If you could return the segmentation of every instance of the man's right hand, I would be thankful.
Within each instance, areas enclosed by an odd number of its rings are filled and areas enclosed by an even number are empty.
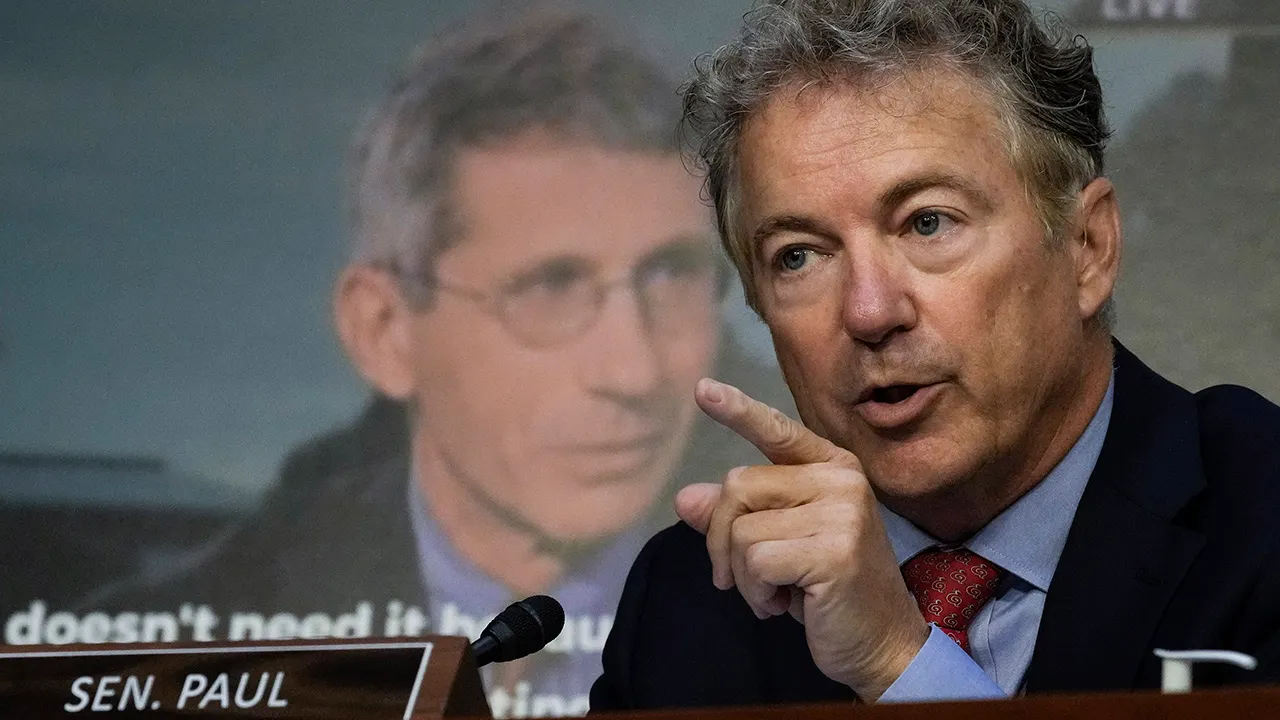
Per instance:
[[[815,663],[825,675],[852,688],[865,702],[875,701],[909,665],[931,632],[904,582],[886,534],[872,490],[856,455],[822,438],[779,411],[753,399],[734,387],[703,379],[694,393],[703,411],[756,446],[774,465],[734,468],[720,484],[697,484],[684,488],[676,498],[677,512],[685,522],[706,535],[715,584],[721,590],[736,587],[760,618],[789,613],[805,625],[806,638]]]

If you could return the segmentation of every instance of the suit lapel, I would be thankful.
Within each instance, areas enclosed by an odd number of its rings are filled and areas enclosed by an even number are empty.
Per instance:
[[[375,616],[382,617],[387,601],[394,599],[425,610],[425,588],[408,510],[408,460],[404,454],[394,454],[351,469],[330,480],[324,490],[293,525],[303,529],[301,538],[295,538],[281,554],[280,566],[288,570],[280,574],[277,604],[292,610],[307,608],[349,612],[358,601],[373,601]]]
[[[396,454],[374,470],[379,476],[367,501],[367,516],[361,524],[360,535],[364,540],[360,555],[361,566],[355,574],[363,579],[358,586],[365,593],[375,592],[379,597],[400,600],[407,605],[416,605],[425,612],[428,606],[421,560],[418,554],[418,541],[413,529],[411,515],[416,509],[410,506],[412,495],[407,491],[410,480],[410,465],[406,454]]]
[[[1034,653],[1025,681],[1030,692],[1131,688],[1164,608],[1204,542],[1203,536],[1174,524],[1177,513],[1205,486],[1200,455],[1196,408],[1193,396],[1155,374],[1117,343],[1114,405],[1107,435],[1097,464],[1082,497],[1046,599]]]

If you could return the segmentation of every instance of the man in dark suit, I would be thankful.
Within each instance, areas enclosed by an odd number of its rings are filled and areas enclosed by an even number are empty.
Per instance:
[[[1280,502],[1280,409],[1243,388],[1219,387],[1194,395],[1163,380],[1113,340],[1111,302],[1121,251],[1119,212],[1112,184],[1101,174],[1106,128],[1089,46],[1045,34],[1020,0],[881,0],[778,2],[754,10],[740,39],[703,64],[684,97],[724,242],[741,275],[748,300],[768,325],[803,425],[725,383],[702,380],[695,395],[702,410],[758,447],[773,465],[735,468],[719,485],[691,485],[676,497],[682,523],[651,539],[632,569],[592,698],[593,709],[859,698],[864,702],[1000,697],[1026,692],[1156,687],[1159,667],[1153,649],[1232,649],[1256,656],[1257,669],[1204,668],[1198,683],[1273,681],[1280,677],[1280,540],[1268,512]]]

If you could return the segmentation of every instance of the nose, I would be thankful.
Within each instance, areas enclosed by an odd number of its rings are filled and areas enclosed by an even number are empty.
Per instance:
[[[842,317],[847,334],[855,340],[870,346],[879,345],[898,332],[909,330],[915,325],[917,318],[915,305],[898,268],[889,250],[867,244],[862,248],[857,248],[849,256],[851,269],[847,276]]]
[[[590,391],[622,401],[642,400],[653,396],[661,386],[663,373],[662,362],[645,312],[637,293],[627,284],[613,287],[604,300],[593,331],[583,337],[592,348],[583,359],[581,372]]]

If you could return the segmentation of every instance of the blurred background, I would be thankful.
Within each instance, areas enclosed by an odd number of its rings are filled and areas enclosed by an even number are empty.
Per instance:
[[[348,141],[364,109],[384,95],[393,72],[425,36],[473,9],[473,2],[444,0],[222,2],[10,0],[0,5],[0,527],[0,558],[8,607],[24,607],[31,594],[68,603],[114,577],[168,562],[258,504],[291,447],[356,415],[369,393],[341,354],[328,316],[332,283],[346,256],[340,169]],[[1114,131],[1109,160],[1126,220],[1126,253],[1119,295],[1119,337],[1157,370],[1192,389],[1223,382],[1243,384],[1280,401],[1280,254],[1275,249],[1280,191],[1280,4],[1267,0],[1066,0],[1044,3],[1092,41]],[[648,47],[679,78],[695,56],[730,38],[749,3],[734,1],[616,0],[581,3]],[[767,336],[734,294],[722,306],[731,333],[760,363],[772,362]]]

